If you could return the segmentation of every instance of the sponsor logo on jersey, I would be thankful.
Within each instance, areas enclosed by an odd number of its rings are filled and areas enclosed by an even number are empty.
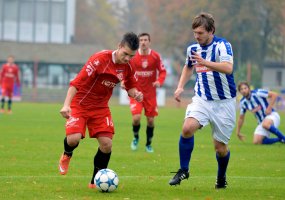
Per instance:
[[[116,85],[117,84],[108,80],[104,80],[100,83],[103,83],[101,84],[109,88],[114,88]]]
[[[196,72],[199,73],[213,71],[205,66],[199,65],[194,66],[196,67]]]
[[[137,71],[136,74],[141,77],[151,77],[153,75],[154,71]]]

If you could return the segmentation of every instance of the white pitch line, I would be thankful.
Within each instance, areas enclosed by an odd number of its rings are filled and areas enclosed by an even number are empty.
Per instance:
[[[12,179],[17,178],[15,179],[28,178],[63,178],[61,179],[68,178],[90,178],[90,176],[63,176],[57,175],[59,176],[0,176],[0,179]],[[276,179],[274,180],[278,179],[285,180],[285,177],[271,177],[273,176],[265,177],[266,176],[261,177],[243,176],[229,176],[228,179]],[[170,178],[173,176],[154,176],[148,175],[150,176],[118,176],[121,178],[150,178],[148,177],[157,178]],[[194,179],[208,179],[217,178],[214,176],[192,176],[189,178]]]

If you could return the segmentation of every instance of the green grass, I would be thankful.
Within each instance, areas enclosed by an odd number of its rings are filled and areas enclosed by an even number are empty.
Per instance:
[[[118,189],[112,193],[101,193],[96,190],[87,189],[87,185],[91,177],[93,157],[97,150],[98,144],[96,140],[88,138],[82,140],[75,152],[70,165],[69,172],[66,176],[59,175],[57,168],[59,157],[63,150],[64,126],[64,120],[59,114],[60,104],[15,103],[13,115],[0,115],[0,199],[76,199],[80,200],[107,199],[120,199],[124,200],[143,199],[169,199],[173,200],[204,199],[210,200],[219,199],[284,199],[285,189],[285,145],[280,143],[266,146],[256,146],[252,144],[252,133],[256,125],[256,121],[249,113],[246,117],[247,121],[242,129],[247,137],[245,142],[239,142],[234,132],[230,141],[231,157],[227,174],[229,186],[226,190],[215,190],[214,185],[217,167],[211,136],[211,131],[208,127],[196,133],[195,140],[195,146],[191,162],[191,177],[176,187],[169,187],[168,182],[173,175],[169,172],[179,169],[178,146],[178,141],[184,115],[184,108],[160,108],[160,115],[156,119],[155,136],[153,142],[155,153],[149,154],[144,151],[145,135],[145,117],[142,122],[140,146],[137,152],[133,152],[129,149],[132,138],[131,129],[131,115],[127,106],[111,106],[115,124],[116,132],[113,142],[113,153],[108,167],[117,172],[120,181]],[[280,129],[285,133],[285,123],[281,123]],[[281,114],[281,119],[285,120],[285,113]]]

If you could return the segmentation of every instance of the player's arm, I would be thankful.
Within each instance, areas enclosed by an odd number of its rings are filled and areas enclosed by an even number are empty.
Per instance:
[[[214,62],[203,59],[201,56],[194,51],[191,52],[195,55],[192,55],[191,57],[192,61],[195,61],[195,65],[199,65],[206,66],[206,67],[215,71],[227,74],[231,74],[233,71],[233,64],[229,62],[224,61],[222,62]]]
[[[193,69],[194,67],[189,68],[187,65],[184,65],[181,76],[180,75],[180,79],[176,90],[174,93],[174,97],[176,101],[180,102],[181,100],[180,96],[183,91],[184,91],[184,87],[185,85],[189,80],[193,73]]]
[[[271,113],[273,108],[278,96],[278,93],[271,91],[268,92],[268,97],[270,100],[268,107],[267,107],[265,112],[266,114],[270,114]]]
[[[161,58],[159,54],[158,56],[159,57],[158,60],[157,69],[159,73],[158,76],[157,80],[154,83],[153,81],[153,86],[156,87],[161,87],[163,84],[166,78],[166,75],[167,73]]]
[[[74,96],[77,92],[77,89],[73,86],[71,85],[68,90],[67,93],[64,103],[63,107],[61,108],[60,112],[63,117],[68,119],[70,116],[71,110],[70,105],[72,100]]]
[[[236,132],[237,137],[242,141],[244,141],[245,137],[244,135],[240,133],[240,131],[243,125],[245,116],[246,115],[242,114],[239,116],[237,127]]]
[[[142,92],[138,91],[136,88],[132,88],[127,91],[128,95],[136,100],[136,101],[141,102],[143,100],[143,96]]]

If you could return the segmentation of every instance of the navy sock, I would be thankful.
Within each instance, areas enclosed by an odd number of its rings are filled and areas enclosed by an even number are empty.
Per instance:
[[[216,155],[216,159],[218,163],[218,172],[217,176],[218,178],[222,178],[226,177],[226,172],[228,164],[230,157],[230,151],[228,151],[227,155],[224,157],[220,157],[217,153]]]
[[[138,139],[139,139],[139,136],[140,124],[138,125],[133,125],[133,133],[135,138]]]
[[[2,98],[1,101],[1,109],[4,109],[5,102],[5,98]]]
[[[262,139],[262,144],[272,144],[280,141],[280,139],[278,138],[270,138],[264,137],[263,141]]]
[[[272,133],[276,135],[279,139],[285,139],[285,136],[281,133],[283,132],[281,132],[273,125],[272,124],[268,130]]]
[[[12,104],[12,99],[8,99],[8,110],[11,110]]]
[[[67,140],[67,139],[65,136],[64,143],[64,154],[70,156],[72,156],[73,152],[73,151],[77,146],[78,148],[79,142],[77,145],[73,146],[73,147],[68,145]]]
[[[98,147],[98,150],[94,157],[94,167],[93,174],[91,180],[91,184],[94,184],[94,180],[95,176],[100,169],[104,169],[107,168],[111,155],[111,151],[110,153],[103,153]]]
[[[187,171],[189,170],[189,166],[192,152],[194,147],[194,136],[193,136],[189,138],[183,138],[181,134],[179,142],[179,146],[180,164],[180,168]]]
[[[152,141],[153,136],[154,134],[153,135],[154,129],[154,127],[151,127],[147,126],[146,133],[147,139],[146,146],[150,145]]]

